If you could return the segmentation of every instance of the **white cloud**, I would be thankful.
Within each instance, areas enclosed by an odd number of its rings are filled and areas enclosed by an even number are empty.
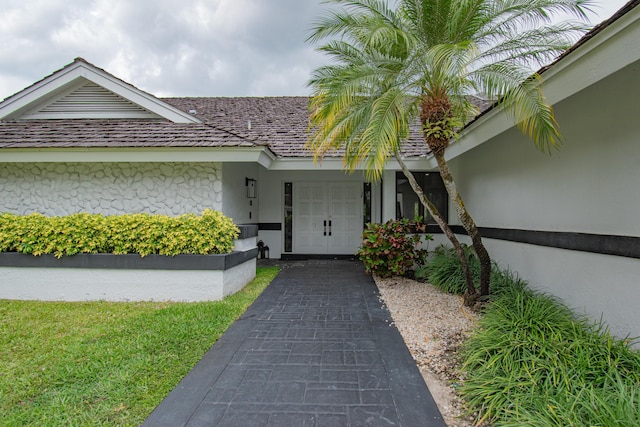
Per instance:
[[[79,56],[146,91],[161,96],[228,96],[297,95],[308,94],[306,84],[313,69],[321,65],[326,60],[305,42],[310,27],[321,11],[320,0],[29,0],[0,0],[1,19],[0,36],[0,99],[9,96],[67,64]],[[624,4],[626,0],[599,0],[603,7],[601,16],[607,17]]]

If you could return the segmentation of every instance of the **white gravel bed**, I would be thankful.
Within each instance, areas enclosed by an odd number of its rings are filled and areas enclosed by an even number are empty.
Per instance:
[[[457,354],[459,347],[476,324],[478,315],[463,306],[461,297],[444,293],[431,285],[402,277],[382,278],[373,276],[385,304],[389,310],[395,323],[420,370],[446,422],[449,427],[466,427],[473,426],[472,418],[464,415],[463,403],[454,387],[463,380],[458,369],[458,358]]]

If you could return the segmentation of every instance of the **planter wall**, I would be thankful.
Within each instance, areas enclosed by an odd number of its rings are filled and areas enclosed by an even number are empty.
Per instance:
[[[106,254],[82,254],[58,259],[51,255],[35,256],[16,253],[0,253],[0,299],[48,300],[53,301],[88,301],[95,300],[118,301],[207,301],[220,299],[241,289],[255,277],[257,250],[256,246],[257,226],[239,226],[241,234],[232,253],[220,255],[181,255],[173,256],[151,255],[143,257],[133,254],[122,255]]]

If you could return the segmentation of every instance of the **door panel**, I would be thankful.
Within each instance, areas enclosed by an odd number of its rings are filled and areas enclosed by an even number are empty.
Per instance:
[[[294,245],[294,252],[309,254],[324,253],[324,251],[318,252],[321,248],[326,247],[326,236],[323,235],[323,222],[326,221],[326,194],[325,187],[319,183],[294,183],[294,210],[293,223]]]
[[[353,254],[359,248],[362,229],[362,209],[361,188],[362,184],[358,183],[350,183],[331,186],[332,196],[329,202],[329,216],[331,223],[331,237],[328,241],[328,247],[327,252],[331,254]]]
[[[359,248],[362,229],[362,183],[324,182],[300,182],[294,184],[294,213],[293,220],[294,242],[294,253],[309,254],[353,254]]]

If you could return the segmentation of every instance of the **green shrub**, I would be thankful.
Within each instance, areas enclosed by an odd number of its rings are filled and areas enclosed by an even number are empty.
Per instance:
[[[493,263],[491,277],[491,303],[487,305],[477,328],[464,345],[462,369],[466,379],[460,390],[471,410],[478,413],[478,425],[487,420],[496,426],[529,426],[548,427],[560,425],[573,426],[640,426],[640,353],[632,349],[630,342],[612,337],[602,321],[594,324],[580,317],[554,297],[528,289],[525,280]],[[460,263],[454,249],[439,246],[423,270],[432,284],[448,292],[463,293],[466,287]],[[475,281],[479,280],[479,263],[470,248],[465,247]]]
[[[502,269],[497,263],[493,263],[492,268],[490,282],[490,288],[491,298],[499,296],[506,292],[510,292],[514,290],[524,290],[528,285],[526,281],[522,279],[516,274],[507,269]],[[479,266],[478,268],[478,278],[479,276]]]
[[[418,221],[414,222],[405,219],[401,220],[390,220],[383,224],[369,223],[362,235],[363,239],[361,247],[356,254],[364,264],[367,270],[382,277],[387,277],[395,275],[403,275],[417,264],[422,264],[426,256],[426,249],[417,249],[426,226]],[[425,235],[426,241],[433,238],[429,235]]]
[[[105,215],[82,213],[59,217],[49,217],[36,213],[24,216],[5,213],[0,215],[0,251],[9,252],[17,252],[36,255],[53,254],[58,258],[79,253],[108,253],[121,254],[136,253],[142,256],[153,254],[169,255],[186,254],[218,254],[231,252],[235,240],[240,232],[232,221],[219,212],[207,209],[200,215],[186,214],[176,217],[146,214]]]
[[[414,279],[419,281],[426,282],[428,278],[428,264],[423,264],[425,265],[420,265],[415,268],[414,273]]]
[[[460,261],[455,249],[440,245],[434,252],[433,256],[426,265],[425,270],[428,281],[434,286],[446,292],[461,295],[466,292],[467,286]],[[480,267],[479,262],[472,249],[466,245],[463,245],[472,273],[475,282],[479,282],[479,275]]]
[[[638,387],[640,383],[640,353],[631,349],[629,343],[612,337],[602,323],[590,324],[553,297],[511,285],[489,305],[476,330],[465,344],[463,354],[463,369],[467,377],[461,391],[471,408],[480,412],[480,421],[489,420],[497,426],[533,425],[538,426],[567,425],[571,426],[594,425],[638,425],[640,414]]]
[[[422,269],[420,272],[416,271],[416,277],[423,276],[434,286],[446,292],[461,295],[466,292],[467,286],[461,264],[457,254],[454,248],[441,245],[435,249],[432,257]],[[513,273],[508,270],[502,270],[497,263],[493,263],[492,268],[490,282],[490,289],[491,295],[499,295],[505,291],[514,287],[521,289],[526,286],[526,282],[519,278]],[[479,283],[480,271],[480,266],[479,261],[475,253],[471,247],[467,245],[462,245],[470,266],[472,277],[475,283]]]

